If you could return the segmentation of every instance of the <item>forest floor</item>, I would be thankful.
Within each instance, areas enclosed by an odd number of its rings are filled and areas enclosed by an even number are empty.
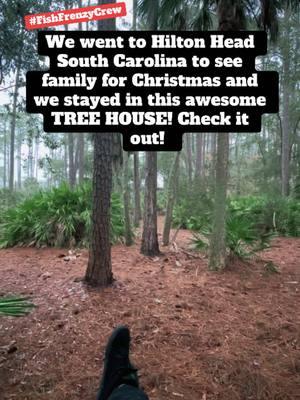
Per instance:
[[[276,238],[271,247],[260,254],[265,261],[272,260],[280,269],[280,274],[268,274],[265,269],[266,262],[259,260],[248,263],[235,262],[225,273],[211,273],[207,271],[207,258],[189,249],[190,232],[181,230],[176,239],[177,247],[161,248],[165,255],[158,258],[147,258],[139,254],[139,243],[129,248],[119,245],[113,247],[113,268],[116,281],[113,286],[100,292],[86,288],[80,278],[84,275],[88,254],[85,250],[69,256],[67,250],[53,249],[14,248],[0,251],[0,294],[14,293],[32,296],[37,307],[30,316],[18,319],[0,318],[0,398],[24,400],[94,400],[100,375],[104,347],[113,327],[120,323],[129,325],[132,333],[132,359],[138,367],[142,384],[151,400],[183,399],[188,400],[295,400],[300,398],[300,239]]]

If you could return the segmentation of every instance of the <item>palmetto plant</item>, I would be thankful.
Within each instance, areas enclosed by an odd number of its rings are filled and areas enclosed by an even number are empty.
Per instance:
[[[72,190],[68,185],[64,184],[50,190],[40,191],[22,201],[14,207],[4,210],[1,215],[0,224],[0,247],[11,247],[16,245],[23,246],[34,245],[38,247],[45,245],[58,247],[76,245],[87,244],[89,240],[91,227],[91,185],[87,184],[76,187]],[[113,242],[120,240],[124,233],[124,223],[122,213],[122,205],[118,194],[113,193],[111,200],[111,238]]]
[[[278,22],[277,17],[280,12],[287,7],[296,10],[299,6],[299,0],[160,0],[159,7],[158,25],[160,29],[181,30],[207,30],[211,29],[213,25],[223,25],[223,30],[235,30],[244,29],[246,25],[246,20],[250,21],[260,29],[264,29],[269,31],[271,39],[275,40],[278,33]],[[153,0],[138,0],[138,5],[139,15],[144,19],[148,18],[152,11],[153,5]],[[230,28],[225,29],[224,24],[228,24]]]
[[[19,317],[24,316],[30,313],[31,311],[35,306],[33,303],[29,301],[29,298],[19,297],[3,297],[5,298],[0,298],[0,316],[6,316]]]

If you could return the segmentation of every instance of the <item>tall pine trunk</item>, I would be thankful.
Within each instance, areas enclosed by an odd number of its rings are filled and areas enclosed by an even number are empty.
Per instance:
[[[76,172],[74,156],[74,147],[75,149],[74,142],[74,134],[72,133],[68,133],[68,154],[69,178],[69,183],[71,187],[74,187],[76,183]]]
[[[284,19],[285,25],[285,34],[286,42],[284,47],[283,56],[283,77],[282,88],[283,100],[282,121],[282,125],[281,168],[281,191],[283,196],[289,196],[290,163],[290,117],[289,113],[290,103],[290,60],[289,29],[288,22],[291,14],[288,6],[285,11],[285,15]]]
[[[143,228],[141,248],[141,253],[148,256],[154,256],[160,253],[158,244],[157,223],[157,153],[149,151],[146,154],[145,181],[144,215],[143,222]],[[158,0],[154,0],[148,16],[149,20],[149,29],[156,31],[158,28],[158,18],[159,2]]]
[[[111,256],[110,227],[111,192],[112,190],[112,162],[113,142],[111,133],[99,133],[94,135],[94,153],[93,176],[93,193],[92,216],[92,223],[88,264],[85,276],[85,281],[91,285],[99,287],[104,287],[109,285],[113,282],[113,278]],[[108,31],[109,30],[115,30],[115,19],[106,19],[108,20],[98,21],[98,30]],[[101,0],[98,4],[105,4],[107,0]],[[115,0],[110,2],[115,4]]]
[[[135,152],[133,156],[134,160],[134,224],[136,227],[139,226],[140,221],[142,216],[141,208],[140,189],[140,182],[139,161],[139,152]]]
[[[198,133],[196,137],[196,158],[195,175],[195,179],[198,183],[202,174],[203,153],[203,135],[202,133]]]
[[[189,187],[191,187],[192,181],[193,170],[192,159],[192,154],[191,139],[192,141],[191,133],[186,133],[184,139],[185,139],[186,157],[186,163],[187,169],[188,181]]]
[[[79,134],[78,141],[77,146],[78,144],[78,181],[81,185],[83,183],[84,179],[84,137],[84,133],[80,133],[82,134]]]
[[[124,159],[123,164],[123,193],[124,211],[125,233],[125,242],[126,246],[131,246],[133,243],[133,236],[131,227],[130,214],[130,198],[129,175],[129,165],[130,153],[128,152],[124,152],[123,159]]]
[[[138,227],[140,223],[140,221],[142,217],[141,205],[140,190],[140,182],[139,161],[139,152],[134,152],[133,157],[134,166],[133,164],[134,174],[134,226]],[[133,15],[132,30],[136,32],[137,26],[137,0],[133,0]]]
[[[6,188],[7,182],[7,120],[5,120],[4,131],[4,147],[3,168],[3,187]]]
[[[157,152],[146,152],[145,179],[145,197],[144,208],[143,229],[141,249],[141,253],[147,256],[154,256],[160,254],[159,248],[157,230]]]
[[[18,129],[17,146],[17,188],[20,189],[21,189],[22,171],[22,156],[21,151],[22,145],[22,141],[19,130]]]
[[[216,177],[215,194],[215,200],[213,220],[213,226],[210,244],[209,269],[217,271],[224,269],[226,265],[226,206],[228,173],[229,151],[229,132],[218,133],[217,144]],[[234,0],[219,0],[217,4],[218,28],[219,31],[227,31],[240,30],[245,28],[242,16],[241,2]]]
[[[180,153],[181,152],[177,152],[174,159],[173,164],[171,168],[168,185],[167,204],[165,220],[163,232],[163,245],[165,246],[169,245],[169,240],[172,222],[173,211],[176,195],[177,186],[179,169]]]
[[[84,156],[85,140],[84,142],[85,134],[80,132],[77,143],[78,149],[78,180],[79,184],[82,184],[84,180]],[[80,8],[84,7],[83,6],[82,0],[79,0],[78,3],[78,7]],[[83,28],[82,23],[79,23],[79,30],[82,30]]]
[[[14,174],[15,152],[15,135],[16,123],[17,103],[18,93],[20,81],[20,76],[21,60],[19,56],[17,63],[17,66],[15,80],[15,84],[13,96],[13,104],[11,121],[10,144],[10,159],[9,182],[9,190],[12,192],[14,189]]]
[[[215,198],[213,222],[213,228],[210,243],[209,269],[218,271],[226,267],[226,206],[227,188],[228,170],[229,148],[229,133],[219,133],[217,139],[217,149],[216,172]]]

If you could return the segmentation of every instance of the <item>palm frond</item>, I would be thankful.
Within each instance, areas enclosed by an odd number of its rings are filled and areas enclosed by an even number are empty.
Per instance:
[[[203,0],[199,2],[197,2],[199,6],[195,6],[194,13],[192,17],[191,26],[192,30],[207,30],[211,29],[213,23],[212,16],[211,1],[209,0]]]
[[[180,9],[182,10],[178,10],[170,19],[170,21],[169,28],[173,30],[184,31],[188,30],[188,21],[187,10],[185,9]]]
[[[137,5],[137,11],[139,16],[143,19],[147,19],[148,15],[150,14],[153,2],[152,0],[138,0]]]
[[[29,301],[29,298],[25,297],[7,297],[5,298],[0,298],[0,316],[7,316],[20,317],[29,314],[35,306],[32,302]]]
[[[180,0],[161,0],[160,7],[160,12],[161,18],[167,17],[168,18],[176,13],[181,9],[185,8],[186,4],[185,5],[186,1]]]

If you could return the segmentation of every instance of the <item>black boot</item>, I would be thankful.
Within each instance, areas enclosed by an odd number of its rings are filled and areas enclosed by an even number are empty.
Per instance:
[[[109,340],[105,350],[104,369],[99,391],[97,396],[97,400],[107,400],[113,391],[115,389],[121,385],[125,384],[137,387],[139,386],[138,382],[137,371],[132,365],[129,360],[130,338],[130,334],[129,329],[125,326],[118,326],[113,332]]]

